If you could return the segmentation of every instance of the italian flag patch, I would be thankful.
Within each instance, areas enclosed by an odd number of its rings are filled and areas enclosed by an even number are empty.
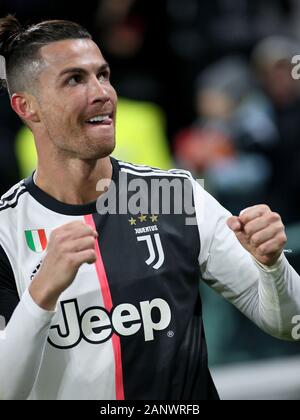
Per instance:
[[[43,252],[46,249],[47,245],[47,240],[46,233],[44,229],[39,229],[37,230],[26,230],[25,233],[26,241],[29,248],[33,251],[39,253]]]

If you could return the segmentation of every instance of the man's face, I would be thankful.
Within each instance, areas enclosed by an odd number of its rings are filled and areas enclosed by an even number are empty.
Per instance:
[[[115,147],[115,123],[117,99],[117,95],[109,80],[110,73],[108,66],[96,44],[91,39],[77,39],[55,42],[41,48],[40,52],[46,68],[39,74],[39,86],[38,103],[40,107],[42,130],[46,133],[57,149],[65,152],[74,158],[87,159],[98,159],[109,155]]]

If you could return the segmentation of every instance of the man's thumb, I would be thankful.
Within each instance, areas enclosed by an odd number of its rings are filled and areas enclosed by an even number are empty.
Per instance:
[[[227,224],[230,229],[234,232],[237,233],[241,231],[242,227],[242,226],[241,222],[240,222],[238,217],[234,216],[232,216],[227,220]]]

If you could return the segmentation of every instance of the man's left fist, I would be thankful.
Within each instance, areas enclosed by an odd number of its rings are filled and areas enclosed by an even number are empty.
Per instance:
[[[261,263],[268,266],[274,265],[283,252],[283,248],[287,240],[283,223],[279,214],[272,212],[267,205],[257,205],[243,210],[238,217],[234,216],[230,217],[227,222],[229,228],[233,231],[243,247],[257,259]]]

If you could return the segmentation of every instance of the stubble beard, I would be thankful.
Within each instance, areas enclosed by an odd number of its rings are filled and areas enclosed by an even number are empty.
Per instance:
[[[65,133],[59,132],[54,128],[52,130],[51,123],[45,125],[49,139],[59,154],[69,155],[70,157],[85,160],[97,160],[109,156],[115,148],[115,132],[111,139],[96,139],[88,136],[79,129],[68,129]]]

